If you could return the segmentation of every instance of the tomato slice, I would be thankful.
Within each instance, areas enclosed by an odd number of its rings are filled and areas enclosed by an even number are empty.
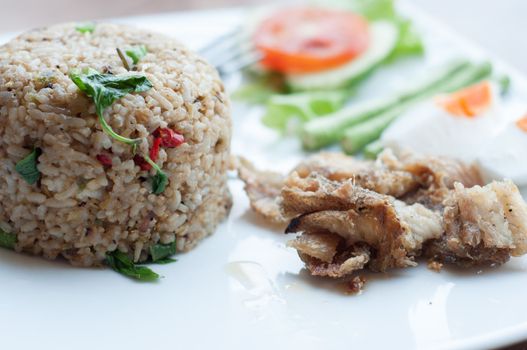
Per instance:
[[[479,115],[489,108],[492,102],[492,89],[490,84],[487,80],[482,82],[441,98],[438,101],[439,105],[452,115],[472,118]]]
[[[262,64],[269,69],[285,73],[302,73],[319,71],[341,65],[351,60],[365,51],[369,43],[369,34],[367,21],[358,15],[350,12],[310,7],[291,7],[280,11],[262,22],[255,32],[253,39],[256,47],[263,55]]]

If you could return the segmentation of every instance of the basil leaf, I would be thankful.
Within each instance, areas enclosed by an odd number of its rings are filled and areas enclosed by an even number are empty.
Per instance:
[[[114,270],[119,273],[129,277],[135,279],[142,281],[154,281],[158,279],[159,275],[147,267],[143,266],[139,266],[135,265],[128,255],[119,251],[115,251],[107,254],[106,259],[106,263]]]
[[[156,170],[156,175],[150,177],[150,181],[152,186],[152,193],[158,195],[164,192],[165,189],[168,183],[168,178],[166,174],[160,170]]]
[[[152,88],[152,84],[145,76],[139,75],[125,75],[117,76],[110,74],[102,74],[92,69],[86,69],[82,72],[76,71],[70,72],[70,77],[80,90],[93,99],[100,122],[105,132],[118,141],[129,144],[136,144],[140,142],[140,139],[132,139],[121,136],[114,132],[112,128],[107,123],[103,116],[104,109],[112,105],[118,99],[130,93],[137,92],[145,92]]]
[[[13,250],[17,242],[17,237],[14,233],[10,233],[3,231],[0,227],[0,247],[1,247]]]
[[[38,160],[39,155],[40,156],[41,152],[40,148],[34,148],[32,152],[25,157],[16,164],[15,169],[28,184],[32,185],[36,183],[40,178],[41,174],[37,168]]]
[[[125,51],[126,55],[130,57],[135,65],[136,64],[140,61],[141,57],[142,58],[147,54],[147,50],[145,46],[143,45],[139,45],[131,48]]]
[[[83,34],[88,33],[93,33],[95,29],[95,23],[91,22],[86,23],[80,24],[74,28],[79,32]]]
[[[160,259],[154,262],[156,264],[167,264],[175,262],[177,262],[177,259],[175,259],[167,257],[167,258]]]
[[[155,162],[151,159],[149,155],[145,155],[144,158],[156,171],[156,175],[148,177],[152,187],[152,193],[157,195],[163,193],[169,181],[167,176]]]
[[[174,242],[167,244],[161,244],[159,243],[152,246],[150,246],[150,254],[153,262],[157,263],[163,259],[167,258],[170,256],[174,255],[176,252],[176,243],[174,240]]]

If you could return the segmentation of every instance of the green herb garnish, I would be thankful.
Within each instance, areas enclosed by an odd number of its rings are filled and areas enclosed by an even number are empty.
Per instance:
[[[40,148],[34,148],[32,152],[24,158],[17,163],[15,169],[28,184],[32,185],[36,183],[40,178],[41,174],[37,168],[38,160],[39,155],[40,156],[41,152]]]
[[[104,109],[110,106],[113,102],[129,93],[136,92],[143,92],[149,90],[152,86],[151,82],[145,76],[139,75],[127,75],[117,76],[110,74],[102,74],[92,69],[85,69],[82,73],[78,71],[71,72],[70,77],[80,90],[93,99],[96,109],[99,121],[104,131],[113,138],[121,142],[132,145],[140,143],[142,139],[132,139],[124,137],[115,133],[105,120],[103,116]]]
[[[0,228],[0,247],[1,247],[13,250],[17,242],[17,237],[15,234],[6,232]]]
[[[175,262],[177,262],[177,259],[175,259],[167,257],[167,258],[160,259],[154,262],[156,264],[161,264],[159,265],[167,264]]]
[[[86,22],[88,23],[79,24],[75,29],[79,32],[83,34],[88,33],[93,33],[95,29],[95,23],[91,22]]]
[[[136,64],[140,61],[141,57],[142,58],[147,54],[147,50],[145,46],[143,45],[139,45],[131,48],[125,51],[126,55],[130,57],[135,65]]]
[[[150,177],[150,181],[152,186],[152,193],[156,194],[157,195],[163,193],[168,183],[168,178],[167,176],[161,169],[149,156],[145,156],[144,159],[156,170],[156,174],[155,175]]]
[[[144,266],[138,266],[130,259],[128,255],[119,251],[115,251],[106,255],[106,262],[111,268],[117,272],[129,277],[135,279],[142,281],[154,281],[159,279],[159,275],[153,271],[149,268]]]
[[[174,259],[169,259],[169,257],[176,253],[176,241],[168,244],[163,244],[159,243],[152,246],[150,246],[150,253],[152,262],[157,263],[167,263],[177,261]],[[163,260],[168,258],[168,259],[173,261],[164,262]]]
[[[130,72],[131,68],[127,59],[120,48],[116,48],[117,53],[123,64],[123,65],[128,72],[129,70]]]

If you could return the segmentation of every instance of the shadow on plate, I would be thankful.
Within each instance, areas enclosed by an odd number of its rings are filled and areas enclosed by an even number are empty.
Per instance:
[[[252,210],[248,208],[239,218],[244,221],[263,229],[267,229],[273,233],[284,234],[285,229],[286,225],[272,223],[266,220]]]
[[[4,266],[8,265],[20,270],[30,270],[34,273],[35,268],[47,270],[70,270],[74,269],[91,270],[100,270],[96,268],[85,268],[72,266],[64,258],[58,258],[55,260],[48,260],[38,256],[31,255],[24,253],[18,253],[5,249],[0,249],[0,263]]]

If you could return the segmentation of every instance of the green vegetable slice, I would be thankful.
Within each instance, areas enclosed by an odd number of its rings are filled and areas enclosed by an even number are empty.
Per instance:
[[[147,50],[145,46],[143,45],[139,45],[131,48],[125,51],[126,55],[130,57],[135,65],[136,64],[140,61],[140,59],[147,55]]]
[[[141,281],[154,281],[159,279],[159,275],[153,271],[149,268],[144,266],[139,266],[135,265],[128,255],[119,251],[115,251],[106,255],[106,263],[114,270],[119,273],[134,279]]]
[[[17,163],[15,169],[28,184],[32,185],[36,183],[40,178],[41,174],[37,167],[38,161],[38,157],[40,156],[41,152],[40,148],[34,148],[33,151],[24,158]]]
[[[161,244],[159,243],[154,245],[150,247],[150,253],[152,261],[156,263],[166,263],[162,261],[168,258],[176,253],[176,243],[175,241],[169,244]],[[176,261],[173,259],[169,259],[174,261]]]
[[[95,23],[91,22],[86,22],[88,23],[85,23],[77,25],[75,29],[79,32],[83,34],[88,33],[93,33],[95,29]]]
[[[0,228],[0,247],[1,247],[13,250],[17,242],[17,236],[13,233],[9,233],[5,231]]]
[[[364,122],[384,112],[395,108],[403,102],[412,101],[416,102],[439,92],[447,91],[445,84],[455,79],[457,75],[468,69],[472,64],[466,60],[454,60],[449,63],[429,72],[425,77],[413,82],[403,90],[389,95],[389,96],[359,102],[341,109],[334,113],[309,121],[302,126],[302,142],[304,147],[309,150],[319,149],[320,148],[341,140],[347,128]]]
[[[138,92],[144,92],[149,90],[152,86],[151,82],[144,76],[140,75],[127,75],[117,76],[110,74],[102,74],[92,69],[86,69],[81,72],[75,71],[70,73],[70,77],[80,90],[93,99],[96,109],[99,121],[104,131],[113,138],[121,142],[132,145],[140,143],[142,139],[132,139],[124,137],[115,133],[105,120],[103,116],[104,109],[110,106],[113,102],[129,93]]]

